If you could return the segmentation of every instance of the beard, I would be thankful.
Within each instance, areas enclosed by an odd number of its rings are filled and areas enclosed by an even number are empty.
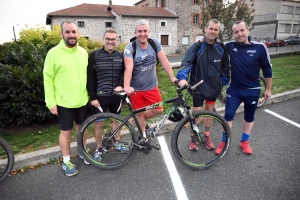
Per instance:
[[[64,40],[66,45],[69,47],[75,47],[77,44],[77,39],[75,38],[66,38],[68,39],[65,38]],[[74,40],[75,41],[70,41],[70,40]]]

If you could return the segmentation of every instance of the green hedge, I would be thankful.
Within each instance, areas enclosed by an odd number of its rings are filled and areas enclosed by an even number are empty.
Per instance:
[[[53,117],[45,105],[44,99],[43,78],[43,74],[42,74],[45,57],[48,51],[48,46],[46,46],[41,43],[32,41],[31,43],[21,42],[13,42],[0,45],[0,84],[0,126],[5,127],[15,125],[26,125],[36,123],[41,123],[53,119]]]

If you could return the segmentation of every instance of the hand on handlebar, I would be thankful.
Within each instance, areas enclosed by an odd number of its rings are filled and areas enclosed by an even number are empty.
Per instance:
[[[129,95],[135,92],[134,88],[130,87],[124,87],[124,91],[128,94],[126,95]]]
[[[180,86],[178,87],[183,87],[184,85],[188,85],[188,82],[185,80],[180,80],[178,84]]]

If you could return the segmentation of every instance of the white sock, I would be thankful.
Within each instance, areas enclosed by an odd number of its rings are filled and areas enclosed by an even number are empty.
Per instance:
[[[70,161],[70,155],[66,156],[63,156],[63,162],[66,163],[69,161]]]

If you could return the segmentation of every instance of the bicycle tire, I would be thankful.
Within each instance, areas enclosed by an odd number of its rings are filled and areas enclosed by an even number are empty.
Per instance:
[[[259,108],[264,106],[266,102],[265,98],[264,97],[265,92],[266,88],[266,83],[264,78],[262,77],[260,77],[260,83],[261,87],[260,94],[258,101],[257,107]]]
[[[205,138],[203,136],[204,125],[203,121],[204,117],[208,117],[212,120],[212,124],[210,132],[210,138],[213,143],[218,146],[222,142],[223,132],[225,133],[226,139],[224,147],[220,154],[216,155],[214,150],[210,150],[206,149],[204,142],[198,140],[198,151],[190,151],[189,146],[191,139],[191,133],[190,116],[187,116],[180,121],[176,126],[172,135],[171,141],[171,145],[172,151],[177,161],[183,165],[187,167],[192,169],[199,170],[206,169],[215,164],[225,155],[229,147],[231,139],[231,132],[228,124],[224,118],[220,114],[210,111],[202,110],[193,112],[195,117],[200,117],[198,128],[201,133],[201,138]],[[218,143],[215,142],[218,141]]]
[[[121,132],[121,138],[119,142],[128,147],[129,151],[125,152],[121,152],[118,150],[114,149],[112,143],[115,141],[108,140],[106,136],[110,134],[113,130],[112,125],[113,121],[124,122],[124,118],[118,115],[111,113],[100,113],[91,116],[85,120],[78,131],[77,142],[78,150],[86,161],[97,167],[101,169],[117,169],[122,167],[131,161],[135,155],[137,151],[137,147],[134,147],[133,143],[137,143],[138,139],[137,134],[135,130],[131,124],[127,121],[122,127]],[[103,144],[105,151],[102,152],[102,160],[99,162],[93,159],[93,156],[97,147],[94,137],[88,140],[85,148],[83,141],[84,133],[88,128],[88,132],[94,132],[94,122],[100,119],[104,119],[103,134]]]
[[[0,138],[0,182],[2,182],[9,174],[12,170],[14,165],[14,155],[12,150],[9,144],[2,138]]]

